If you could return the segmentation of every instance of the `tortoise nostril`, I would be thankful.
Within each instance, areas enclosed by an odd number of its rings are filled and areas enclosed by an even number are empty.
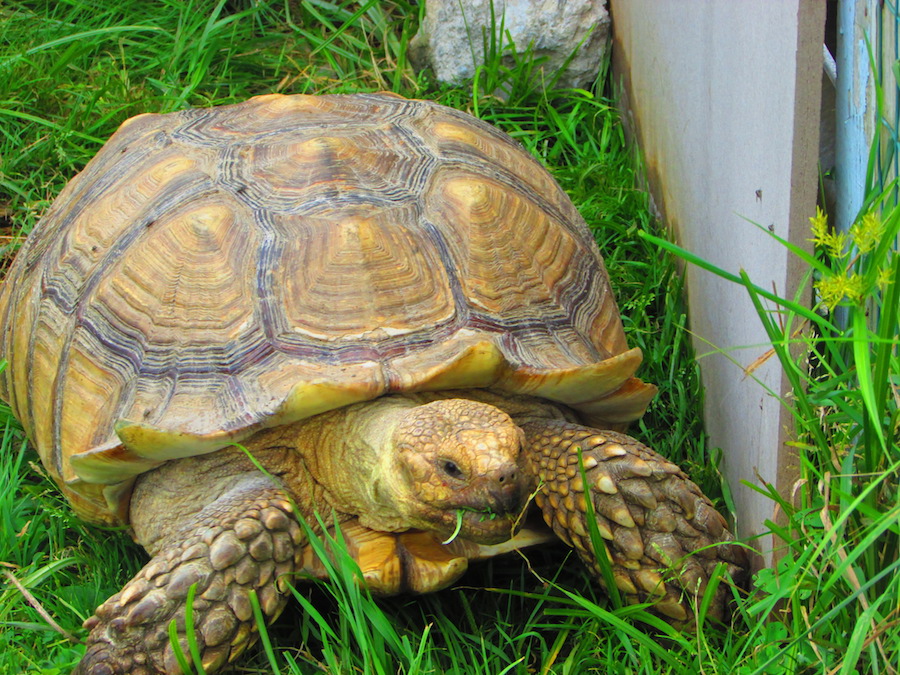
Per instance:
[[[517,468],[507,468],[496,473],[493,477],[493,482],[492,486],[488,488],[488,492],[495,501],[498,512],[505,513],[511,513],[516,512],[521,508],[522,494],[518,480],[518,472]]]
[[[510,483],[515,484],[517,480],[517,469],[511,469],[506,471],[499,473],[497,477],[497,482],[502,485],[505,483]]]

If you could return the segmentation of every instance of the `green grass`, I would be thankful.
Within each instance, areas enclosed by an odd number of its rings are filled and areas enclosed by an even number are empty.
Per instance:
[[[760,300],[778,354],[796,381],[795,401],[804,478],[800,509],[786,505],[785,555],[777,570],[763,572],[755,582],[767,595],[737,601],[732,627],[705,626],[694,636],[633,622],[634,611],[611,605],[564,547],[490,561],[473,568],[459,586],[427,597],[377,600],[354,586],[350,562],[336,566],[333,581],[297,588],[295,601],[236,670],[248,673],[684,673],[890,672],[898,663],[897,502],[897,337],[898,257],[889,234],[900,214],[874,186],[872,202],[887,225],[876,254],[819,257],[806,261],[818,276],[890,267],[895,271],[888,286],[869,286],[863,298],[842,300],[852,317],[843,331],[815,312],[797,359],[790,331],[800,322],[793,305],[778,304],[784,323]],[[643,377],[660,385],[660,394],[633,433],[684,467],[711,497],[727,501],[701,425],[702,393],[688,337],[680,277],[655,228],[640,181],[640,167],[623,136],[615,110],[601,90],[540,92],[530,83],[528,59],[506,64],[496,43],[489,63],[469,87],[443,87],[411,69],[404,56],[420,10],[410,2],[330,2],[326,0],[210,1],[83,0],[8,2],[0,6],[0,220],[27,234],[54,197],[124,119],[135,114],[235,102],[260,93],[326,93],[385,90],[431,99],[471,112],[513,135],[554,173],[594,230],[616,289],[630,342],[644,349]],[[146,557],[124,534],[85,526],[76,520],[42,471],[7,409],[0,417],[5,428],[0,455],[0,568],[13,574],[60,627],[83,640],[82,621],[141,567]],[[0,673],[68,673],[84,649],[59,634],[10,582],[0,581]]]

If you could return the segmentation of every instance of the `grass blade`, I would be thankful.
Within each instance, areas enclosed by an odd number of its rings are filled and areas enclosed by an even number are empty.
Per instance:
[[[882,452],[886,452],[887,444],[882,425],[882,415],[877,405],[872,377],[872,367],[869,346],[869,334],[865,312],[857,310],[852,313],[852,321],[853,329],[852,344],[858,381],[859,391],[868,414],[866,428],[873,431],[881,446]],[[868,466],[874,468],[871,461]]]
[[[260,640],[267,658],[269,666],[273,675],[281,675],[280,669],[269,637],[265,619],[260,606],[258,596],[255,590],[251,589],[249,593],[249,597],[254,619],[258,629]]]

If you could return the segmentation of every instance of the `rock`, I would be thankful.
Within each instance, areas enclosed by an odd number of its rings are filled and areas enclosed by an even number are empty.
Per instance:
[[[556,82],[557,87],[589,88],[596,78],[607,47],[610,27],[610,19],[603,0],[426,0],[426,13],[419,31],[410,44],[410,57],[416,68],[431,67],[439,81],[455,84],[474,78],[476,67],[485,63],[485,45],[496,44],[502,51],[505,65],[511,65],[514,60],[512,53],[522,56],[530,52],[531,59],[542,60],[533,74],[538,84],[548,84],[565,64],[565,70]]]

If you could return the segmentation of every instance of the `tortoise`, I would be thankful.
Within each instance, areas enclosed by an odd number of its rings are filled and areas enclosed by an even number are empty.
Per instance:
[[[193,621],[203,666],[210,673],[237,657],[256,637],[249,592],[254,589],[269,621],[286,606],[285,584],[295,577],[323,573],[301,521],[318,531],[338,526],[371,591],[426,593],[453,584],[472,561],[532,544],[560,540],[575,549],[602,585],[605,555],[616,588],[629,602],[652,602],[656,613],[689,627],[693,605],[719,562],[737,579],[747,563],[720,513],[678,467],[621,431],[644,412],[656,389],[635,376],[642,352],[628,347],[604,262],[584,221],[550,174],[515,141],[481,120],[434,103],[386,94],[263,96],[238,104],[129,118],[56,199],[14,260],[0,295],[0,354],[9,361],[0,388],[48,471],[79,516],[90,523],[126,527],[152,560],[84,624],[91,634],[77,673],[181,673],[166,630],[173,619],[185,650],[185,602],[193,590]],[[725,612],[723,584],[709,614]],[[544,520],[523,517],[532,502]]]

